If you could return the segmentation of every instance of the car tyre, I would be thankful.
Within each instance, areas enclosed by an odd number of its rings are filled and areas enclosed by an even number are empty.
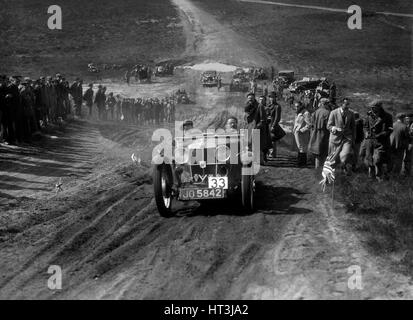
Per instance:
[[[241,187],[242,205],[244,208],[248,213],[252,213],[254,211],[255,205],[254,201],[255,191],[255,183],[254,176],[252,175],[242,175],[241,183]]]
[[[172,192],[173,178],[172,171],[171,167],[166,164],[163,164],[154,166],[153,175],[153,182],[155,199],[156,205],[158,209],[159,214],[163,217],[170,217],[173,215],[172,208]]]

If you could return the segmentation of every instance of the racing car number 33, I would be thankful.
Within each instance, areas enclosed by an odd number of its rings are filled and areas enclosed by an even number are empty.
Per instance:
[[[211,189],[222,189],[227,190],[228,188],[228,177],[209,177],[208,180],[208,188]]]

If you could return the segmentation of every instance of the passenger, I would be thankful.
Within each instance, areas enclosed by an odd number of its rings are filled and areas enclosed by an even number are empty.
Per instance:
[[[237,118],[233,117],[229,117],[226,122],[225,125],[225,132],[228,133],[238,133],[238,122]]]

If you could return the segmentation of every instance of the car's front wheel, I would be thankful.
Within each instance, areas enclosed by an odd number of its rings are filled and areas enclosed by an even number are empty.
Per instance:
[[[172,170],[170,166],[166,164],[162,164],[154,166],[153,175],[153,180],[155,200],[158,210],[160,215],[164,217],[171,217],[173,213],[172,212],[172,189],[173,181]]]
[[[250,213],[254,211],[255,205],[254,201],[255,189],[255,180],[253,175],[242,175],[241,186],[242,200],[242,204],[246,211]]]

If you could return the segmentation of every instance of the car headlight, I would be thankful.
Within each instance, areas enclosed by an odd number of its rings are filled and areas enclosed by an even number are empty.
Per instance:
[[[185,164],[189,162],[189,152],[187,148],[177,148],[175,151],[175,161],[180,164]]]
[[[225,145],[221,145],[216,148],[216,159],[220,162],[225,162],[229,160],[231,155],[231,152],[229,147]]]
[[[240,160],[243,165],[248,165],[252,163],[253,161],[253,153],[250,151],[245,151],[241,153],[240,154]]]

